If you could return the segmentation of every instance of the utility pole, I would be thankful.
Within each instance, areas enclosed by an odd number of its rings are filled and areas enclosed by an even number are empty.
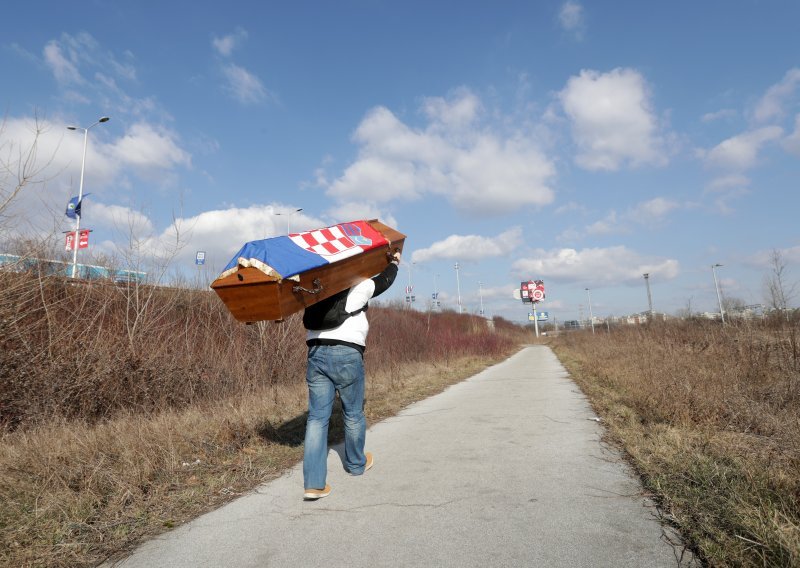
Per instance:
[[[584,288],[587,292],[589,309],[590,315],[590,319],[592,332],[594,335],[595,331],[593,319],[593,314],[591,300],[590,289],[588,288]]]
[[[654,317],[653,311],[653,307],[651,294],[649,280],[649,273],[644,273],[643,276],[645,280],[648,300],[649,312],[649,321],[652,321]]]
[[[456,272],[457,280],[458,304],[459,314],[463,313],[462,312],[462,306],[460,290],[460,277],[459,273],[460,267],[457,261],[454,266]]]
[[[721,319],[723,326],[725,323],[725,319],[723,305],[721,299],[721,294],[720,289],[717,278],[716,271],[716,267],[722,267],[722,264],[716,263],[711,266],[713,275],[718,302],[719,307],[720,311]]]

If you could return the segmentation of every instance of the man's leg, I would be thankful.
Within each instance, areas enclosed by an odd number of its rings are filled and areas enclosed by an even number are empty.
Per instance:
[[[308,415],[305,435],[303,468],[305,489],[322,489],[326,487],[327,464],[327,440],[329,424],[335,393],[334,385],[327,374],[330,370],[326,368],[326,350],[331,348],[327,346],[313,346],[309,351],[307,370],[307,382],[309,390]]]
[[[354,348],[343,346],[334,346],[335,352],[331,362],[335,362],[336,370],[332,377],[340,396],[344,415],[345,443],[345,466],[348,472],[357,475],[363,473],[366,462],[366,457],[364,451],[366,427],[366,419],[364,413],[364,402],[365,380],[362,354]]]

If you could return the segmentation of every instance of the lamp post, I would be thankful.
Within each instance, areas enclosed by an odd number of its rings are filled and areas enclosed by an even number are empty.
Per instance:
[[[482,284],[479,280],[478,285],[479,283],[479,289],[480,307],[480,311],[479,313],[482,317],[484,314],[484,310],[482,294]]]
[[[588,303],[590,315],[590,319],[592,332],[594,335],[595,331],[593,319],[593,314],[591,300],[590,290],[587,286],[585,289],[587,293],[588,299]]]
[[[77,204],[81,203],[83,191],[85,163],[88,139],[88,133],[90,129],[98,124],[107,122],[111,119],[106,116],[100,118],[93,124],[85,128],[73,126],[67,126],[67,130],[83,130],[84,134],[84,140],[81,169],[78,199]],[[77,257],[79,245],[79,240],[80,222],[81,214],[75,216],[76,220],[75,231],[73,241],[73,261],[71,275],[73,279],[77,276]]]
[[[458,262],[456,262],[454,266],[456,272],[457,280],[458,303],[459,313],[460,315],[462,312],[462,307],[460,289],[460,277],[459,273],[460,267]]]
[[[717,278],[716,271],[716,267],[722,267],[722,264],[718,263],[711,265],[715,286],[721,318],[722,324],[725,324],[725,321],[723,305],[721,299],[721,294],[720,289]]]
[[[408,268],[408,285],[406,291],[406,301],[408,309],[413,309],[413,304],[415,299],[413,293],[413,288],[412,273],[415,262],[408,262],[406,264]]]
[[[296,213],[300,212],[304,209],[302,208],[298,208],[294,210],[286,213],[284,213],[276,212],[275,215],[278,216],[285,215],[287,218],[287,235],[290,234],[290,220],[292,215]]]
[[[649,273],[644,273],[643,276],[645,280],[647,292],[649,310],[648,317],[648,321],[652,321],[654,316],[653,311],[652,299],[651,294],[649,282]]]

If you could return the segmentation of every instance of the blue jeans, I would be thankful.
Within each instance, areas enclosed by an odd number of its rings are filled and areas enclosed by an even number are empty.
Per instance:
[[[323,489],[326,484],[328,447],[327,442],[329,424],[335,395],[338,390],[344,413],[345,445],[345,467],[350,474],[361,475],[367,462],[364,451],[366,428],[366,419],[363,411],[364,403],[365,378],[362,353],[352,347],[341,345],[318,345],[309,347],[306,378],[309,390],[308,416],[305,435],[303,468],[305,489]]]

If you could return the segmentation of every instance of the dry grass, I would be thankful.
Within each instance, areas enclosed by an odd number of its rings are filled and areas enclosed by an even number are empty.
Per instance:
[[[552,345],[609,427],[611,436],[624,447],[649,490],[660,500],[667,518],[677,524],[711,566],[800,566],[800,332],[798,322],[775,321],[766,323],[732,326],[696,322],[614,329],[611,334],[572,333],[561,336]]]
[[[141,287],[70,286],[62,280],[0,272],[0,423],[0,566],[90,566],[131,548],[143,539],[180,524],[272,478],[301,459],[306,408],[304,332],[296,316],[286,322],[244,326],[234,321],[211,292]],[[367,372],[367,417],[372,424],[411,403],[435,393],[512,352],[528,334],[521,329],[498,320],[499,332],[490,333],[482,319],[450,313],[433,315],[376,306],[370,309],[371,333],[365,360]],[[330,436],[341,436],[341,422],[335,418]]]

